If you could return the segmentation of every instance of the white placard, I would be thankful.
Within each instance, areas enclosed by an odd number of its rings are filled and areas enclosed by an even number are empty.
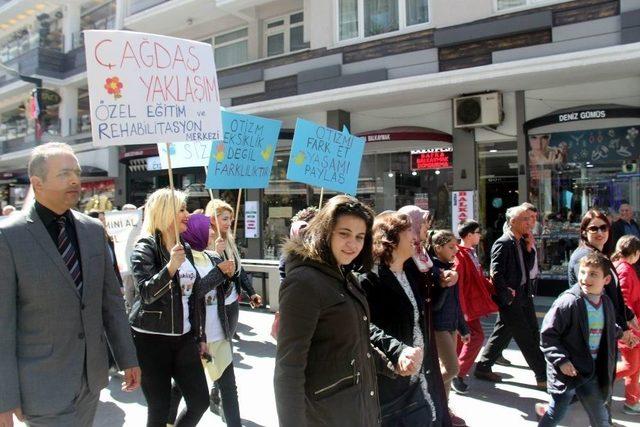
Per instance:
[[[246,201],[245,204],[245,238],[260,238],[259,225],[259,220],[258,201]]]
[[[112,237],[114,244],[114,248],[119,269],[121,273],[126,273],[129,269],[129,257],[135,242],[141,230],[142,222],[142,211],[137,210],[127,211],[105,212],[106,232]]]
[[[459,223],[469,219],[474,219],[474,191],[452,191],[452,229],[458,238],[457,231]]]
[[[108,30],[91,30],[84,32],[93,144],[97,146],[195,141],[208,141],[220,139],[222,131],[217,78],[212,47],[210,44],[183,39],[136,32]]]
[[[193,141],[195,142],[173,143],[170,144],[170,152],[172,168],[199,167],[205,167],[209,166],[209,162],[212,144],[212,141]],[[162,169],[168,169],[167,148],[167,144],[158,144],[158,151]]]

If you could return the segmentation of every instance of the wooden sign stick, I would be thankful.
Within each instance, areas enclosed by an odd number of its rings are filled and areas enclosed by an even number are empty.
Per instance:
[[[236,206],[235,217],[233,235],[235,239],[236,233],[238,220],[240,205],[242,193],[242,188],[240,188],[238,193],[238,197]]]
[[[321,209],[322,207],[323,200],[324,194],[324,187],[321,187],[320,197],[319,204],[319,208],[317,209]]]
[[[168,166],[169,182],[172,196],[175,200],[175,192],[173,176],[171,160],[170,151],[170,143],[166,143],[166,150],[167,154]],[[178,222],[177,212],[176,208],[175,203],[172,203],[174,216],[174,223],[175,241],[175,245],[180,243],[178,227],[179,227]]]

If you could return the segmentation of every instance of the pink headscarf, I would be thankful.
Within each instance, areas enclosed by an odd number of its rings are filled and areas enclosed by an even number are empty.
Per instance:
[[[292,223],[290,229],[290,238],[293,238],[299,235],[300,231],[308,226],[308,222],[299,220]]]
[[[420,230],[424,221],[428,220],[430,212],[414,205],[408,205],[399,209],[398,213],[404,214],[408,216],[411,223],[411,227],[415,240],[415,248],[413,259],[416,265],[421,272],[426,272],[430,270],[433,264],[426,251],[423,244],[420,239]]]

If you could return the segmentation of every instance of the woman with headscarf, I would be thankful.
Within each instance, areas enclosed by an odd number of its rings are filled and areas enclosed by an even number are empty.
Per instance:
[[[229,325],[228,315],[224,301],[224,286],[220,286],[204,295],[203,303],[205,307],[204,330],[204,335],[200,345],[200,352],[204,360],[204,365],[210,379],[218,385],[222,396],[222,404],[224,417],[227,425],[238,427],[241,423],[238,399],[232,357],[232,336]],[[192,214],[189,218],[186,231],[182,235],[182,239],[191,246],[195,268],[201,276],[205,276],[215,269],[228,267],[229,277],[235,273],[235,263],[231,260],[224,261],[205,249],[210,245],[215,243],[216,237],[210,226],[210,218],[202,214]],[[180,389],[175,385],[172,391],[172,408],[168,423],[173,424],[181,396]]]
[[[412,205],[401,207],[398,212],[406,215],[410,218],[412,234],[414,238],[414,252],[411,258],[404,263],[404,271],[409,275],[419,277],[419,291],[424,302],[425,312],[424,318],[425,326],[425,332],[424,341],[425,345],[424,356],[424,362],[427,382],[436,410],[436,418],[440,421],[442,426],[452,426],[452,418],[449,413],[444,384],[439,365],[439,357],[435,339],[435,333],[432,309],[434,303],[433,299],[435,295],[435,284],[429,271],[434,266],[426,251],[425,245],[432,218],[428,211]],[[457,273],[450,271],[442,271],[442,280],[457,282]],[[457,424],[465,425],[463,420]]]

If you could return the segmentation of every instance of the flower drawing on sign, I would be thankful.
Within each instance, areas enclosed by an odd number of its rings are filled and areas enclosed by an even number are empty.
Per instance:
[[[217,150],[215,157],[217,162],[222,162],[224,158],[224,145],[221,141],[216,147],[216,152]]]
[[[261,151],[261,154],[264,160],[267,161],[269,160],[273,151],[273,147],[270,143],[265,149]]]
[[[169,144],[169,155],[173,156],[174,155],[175,155],[176,150],[174,145],[170,143]],[[166,145],[162,147],[162,151],[165,153],[167,153],[167,150]]]
[[[117,99],[121,97],[121,90],[123,86],[122,82],[120,82],[119,77],[111,77],[106,79],[106,82],[104,86],[107,91],[108,94],[110,94],[114,95],[114,98]]]
[[[304,163],[305,159],[305,155],[304,151],[301,151],[295,156],[294,161],[296,165],[300,166]]]

